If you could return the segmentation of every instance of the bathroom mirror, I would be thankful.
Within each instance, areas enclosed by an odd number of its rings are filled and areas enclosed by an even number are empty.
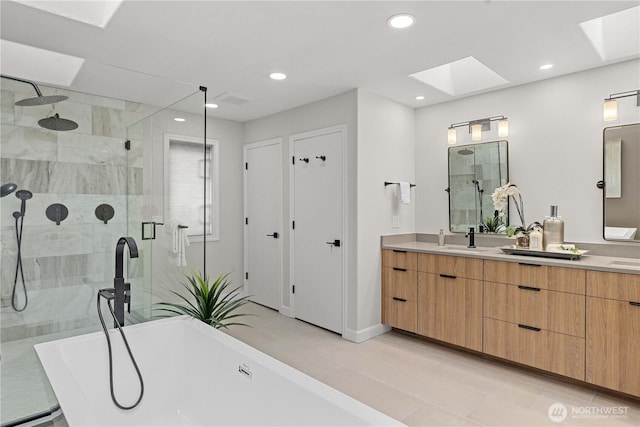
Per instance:
[[[603,134],[603,180],[599,186],[603,191],[603,235],[606,240],[640,242],[640,183],[640,123],[605,128]]]
[[[449,220],[451,232],[467,232],[470,227],[474,227],[476,232],[492,233],[500,230],[491,223],[494,218],[494,208],[491,195],[497,187],[504,185],[509,181],[508,170],[508,144],[506,140],[451,147],[448,150],[449,187],[445,190],[449,192]],[[504,220],[504,224],[508,224],[508,215]]]

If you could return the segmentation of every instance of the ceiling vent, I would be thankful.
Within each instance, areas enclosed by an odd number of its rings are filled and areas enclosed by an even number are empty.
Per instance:
[[[240,94],[232,92],[225,92],[215,97],[214,100],[218,103],[226,103],[236,105],[242,105],[252,100],[250,98]]]

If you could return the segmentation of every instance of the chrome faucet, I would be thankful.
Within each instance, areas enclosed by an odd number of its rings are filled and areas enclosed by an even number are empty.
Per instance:
[[[116,246],[115,267],[114,290],[113,288],[115,302],[114,313],[115,311],[114,327],[119,326],[115,323],[118,322],[120,326],[124,326],[124,321],[125,303],[128,304],[129,310],[131,301],[130,292],[130,283],[124,281],[123,270],[124,249],[125,243],[129,248],[129,252],[130,258],[138,258],[138,249],[135,240],[131,237],[121,237],[118,241]]]
[[[465,234],[466,235],[464,236],[469,238],[469,243],[467,247],[470,248],[475,248],[475,231],[474,227],[470,227],[469,230],[469,232]]]

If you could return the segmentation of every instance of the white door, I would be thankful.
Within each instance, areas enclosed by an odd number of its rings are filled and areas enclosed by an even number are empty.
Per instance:
[[[245,284],[247,293],[253,301],[277,310],[281,308],[282,267],[282,189],[281,172],[282,168],[281,139],[276,139],[244,146],[245,174]]]
[[[342,334],[343,256],[344,251],[343,230],[343,143],[344,133],[342,129],[293,137],[294,164],[293,189],[293,218],[295,226],[293,233],[293,258],[294,312],[296,318]]]

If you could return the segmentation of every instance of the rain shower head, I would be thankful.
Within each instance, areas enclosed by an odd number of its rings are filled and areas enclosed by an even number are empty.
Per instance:
[[[470,155],[474,153],[474,151],[467,148],[465,148],[463,149],[458,151],[458,154],[465,155]]]
[[[15,102],[15,105],[20,106],[38,106],[56,103],[68,99],[68,97],[63,95],[51,95],[45,96],[40,94],[36,97],[30,98],[25,99]]]
[[[63,95],[53,95],[43,96],[39,88],[36,83],[31,81],[11,76],[5,75],[0,75],[0,77],[28,84],[32,86],[36,92],[37,97],[29,98],[17,101],[14,105],[21,106],[37,106],[51,104],[62,101],[63,101],[69,98]]]
[[[50,130],[59,131],[69,131],[78,128],[78,124],[71,120],[58,117],[60,115],[56,113],[54,116],[42,119],[37,122],[42,127]]]
[[[4,197],[10,194],[15,191],[17,187],[16,184],[12,183],[5,183],[7,184],[3,184],[0,188],[0,197]]]

